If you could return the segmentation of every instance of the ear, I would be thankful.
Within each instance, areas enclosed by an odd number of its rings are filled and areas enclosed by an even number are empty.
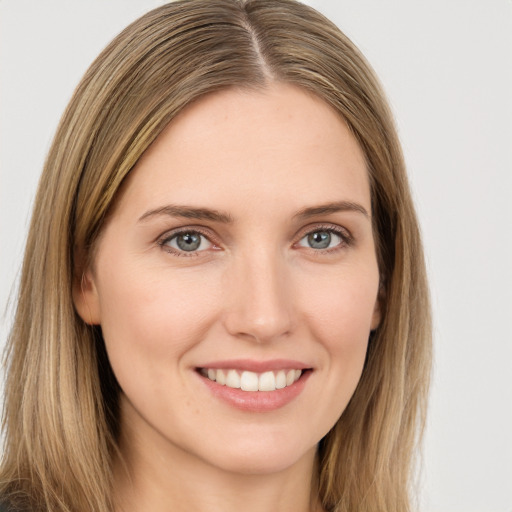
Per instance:
[[[94,281],[94,277],[91,271],[87,270],[80,277],[76,275],[73,286],[73,299],[76,310],[85,323],[91,325],[99,325],[101,322],[99,295]]]
[[[382,318],[382,309],[384,302],[384,294],[385,296],[384,288],[382,284],[380,284],[378,294],[376,299],[371,321],[371,328],[370,326],[371,331],[376,330],[379,326],[381,322]]]

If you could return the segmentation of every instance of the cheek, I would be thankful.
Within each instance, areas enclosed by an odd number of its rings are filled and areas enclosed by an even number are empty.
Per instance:
[[[114,272],[110,272],[107,279],[99,280],[105,285],[100,289],[101,303],[101,325],[108,353],[114,372],[121,384],[123,376],[132,377],[134,375],[151,374],[150,379],[155,381],[159,378],[158,373],[162,368],[177,368],[182,355],[201,340],[216,316],[215,305],[217,303],[214,290],[206,278],[198,280],[185,273],[178,275],[166,269],[159,271],[131,267],[128,272],[123,272],[121,261]],[[167,362],[166,366],[161,365],[162,360]]]
[[[301,285],[302,290],[308,291],[301,293],[303,303],[307,305],[308,316],[312,325],[322,333],[321,339],[330,340],[329,344],[333,343],[333,349],[339,345],[335,340],[344,340],[349,346],[353,343],[357,346],[361,338],[367,339],[371,328],[371,324],[377,301],[378,285],[378,272],[375,265],[362,268],[360,272],[356,270],[346,271],[342,269],[323,276],[313,275],[307,278],[308,282]]]
[[[303,302],[308,304],[308,321],[313,337],[321,343],[330,368],[329,379],[333,388],[347,390],[339,399],[347,401],[359,381],[365,360],[372,319],[376,304],[378,289],[378,272],[375,266],[366,266],[363,272],[341,272],[337,275],[330,276],[324,280],[316,279],[305,289],[314,290],[303,296]]]

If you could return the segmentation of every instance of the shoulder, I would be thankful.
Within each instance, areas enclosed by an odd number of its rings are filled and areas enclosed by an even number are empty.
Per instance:
[[[12,504],[7,500],[3,500],[1,501],[0,502],[0,512],[29,512],[29,510],[33,510],[31,508],[27,508],[23,507],[19,508],[18,506]]]
[[[0,512],[15,512],[11,506],[9,505],[8,501],[2,500],[0,502]]]
[[[0,493],[0,512],[29,512],[33,510],[42,510],[38,507],[34,507],[29,503],[27,499],[23,499],[21,492],[13,495],[11,501],[11,495],[8,493]]]

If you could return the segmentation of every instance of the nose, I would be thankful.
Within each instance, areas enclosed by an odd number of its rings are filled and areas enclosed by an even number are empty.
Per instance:
[[[225,327],[231,335],[241,338],[249,339],[259,343],[268,343],[290,335],[294,328],[295,320],[295,310],[293,302],[293,288],[290,270],[283,259],[274,254],[262,251],[240,259],[226,276],[230,285],[225,288],[229,291],[229,297],[226,301],[226,306],[224,318]]]

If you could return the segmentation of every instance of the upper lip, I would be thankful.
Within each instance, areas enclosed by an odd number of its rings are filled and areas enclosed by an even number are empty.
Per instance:
[[[249,371],[257,373],[262,373],[266,371],[271,371],[289,369],[301,369],[299,370],[311,369],[312,366],[296,360],[284,359],[276,359],[263,361],[244,359],[232,359],[230,360],[214,361],[199,365],[197,368],[216,369],[234,369],[242,371]]]

